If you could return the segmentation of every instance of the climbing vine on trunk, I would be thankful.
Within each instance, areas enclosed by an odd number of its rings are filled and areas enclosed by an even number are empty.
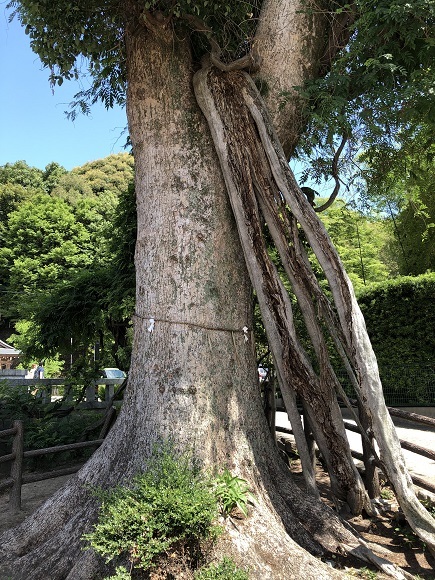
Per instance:
[[[369,425],[375,436],[379,449],[378,461],[394,487],[402,508],[411,526],[433,551],[435,547],[434,521],[416,498],[395,431],[384,402],[376,361],[352,287],[339,258],[322,224],[294,180],[261,98],[249,75],[241,71],[222,71],[214,66],[206,65],[195,74],[194,83],[197,100],[208,121],[225,180],[252,284],[257,296],[277,371],[280,388],[291,419],[301,457],[308,490],[316,494],[315,483],[298,414],[295,407],[295,393],[301,397],[312,427],[316,441],[328,467],[334,494],[338,500],[346,501],[354,513],[371,510],[370,501],[352,459],[336,395],[346,398],[330,363],[324,328],[328,329],[352,381]],[[268,253],[263,232],[266,223],[303,314],[315,355],[315,361],[311,361],[303,347],[295,329],[290,298]],[[301,228],[325,274],[333,300],[332,305],[320,288],[300,240]]]

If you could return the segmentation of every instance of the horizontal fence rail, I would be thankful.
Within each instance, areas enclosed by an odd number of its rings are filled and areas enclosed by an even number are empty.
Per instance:
[[[66,404],[73,401],[74,395],[73,388],[75,392],[80,389],[84,390],[84,395],[82,401],[75,406],[80,409],[102,409],[110,406],[116,386],[123,384],[126,379],[122,378],[114,379],[101,378],[87,383],[72,383],[65,379],[60,378],[52,379],[27,379],[23,377],[17,378],[2,377],[0,374],[0,382],[12,388],[21,389],[26,389],[30,392],[34,392],[36,396],[41,397],[43,403],[48,403],[61,398],[58,394],[59,387],[63,387],[65,400]],[[104,396],[99,399],[98,386],[104,386]]]
[[[395,416],[411,422],[432,427],[435,431],[435,419],[412,412],[405,411],[401,409],[387,407],[391,416]],[[405,440],[400,439],[400,444],[403,449],[410,451],[416,454],[430,459],[435,461],[435,451],[427,448],[422,447]],[[413,484],[432,493],[435,493],[435,483],[414,475],[410,474]],[[350,431],[361,434],[360,428],[352,423],[344,421],[345,428]],[[353,450],[351,450],[352,457],[361,461],[365,460],[364,454]],[[276,432],[282,433],[293,434],[293,430],[284,427],[276,426]]]
[[[43,456],[50,454],[93,447],[98,448],[103,442],[116,414],[116,408],[110,407],[107,412],[103,426],[100,433],[100,438],[90,441],[85,441],[32,450],[24,451],[24,433],[23,422],[18,420],[14,422],[12,428],[6,429],[0,432],[0,439],[13,438],[11,453],[0,456],[0,463],[11,462],[10,476],[3,479],[0,483],[0,492],[10,489],[9,502],[10,509],[15,512],[20,511],[21,507],[21,490],[23,484],[32,483],[66,475],[70,475],[75,473],[82,467],[82,463],[74,466],[42,472],[25,474],[23,472],[23,464],[25,459]]]

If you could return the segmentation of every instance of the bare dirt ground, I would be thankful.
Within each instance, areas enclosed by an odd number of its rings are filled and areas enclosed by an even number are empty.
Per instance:
[[[386,500],[386,508],[382,515],[376,518],[371,518],[362,516],[345,518],[352,526],[370,545],[375,544],[388,550],[389,554],[384,556],[405,571],[415,576],[429,580],[435,580],[435,560],[425,548],[424,544],[417,538],[404,519],[398,505],[393,496],[393,500]],[[325,483],[324,492],[326,496],[329,490],[328,483]],[[378,578],[385,577],[378,573]],[[323,475],[326,480],[328,476]]]
[[[405,522],[401,520],[399,508],[392,495],[390,500],[386,500],[386,510],[380,518],[370,518],[361,516],[357,517],[345,517],[353,527],[368,542],[379,545],[389,551],[388,559],[398,565],[404,570],[420,579],[435,580],[435,561],[413,534]],[[20,523],[65,483],[70,476],[65,476],[24,485],[22,489],[22,511],[16,514],[10,512],[8,504],[8,492],[0,496],[0,532],[10,528]],[[387,577],[368,565],[361,570],[361,564],[348,558],[332,557],[328,560],[331,566],[348,570],[348,577],[372,579],[383,579]],[[317,478],[323,499],[332,506],[329,488],[329,480],[319,464],[317,471]],[[290,467],[296,481],[304,485],[299,461],[295,459],[291,463]]]
[[[424,544],[417,538],[404,519],[391,489],[385,487],[382,493],[390,498],[382,500],[382,515],[378,517],[359,516],[353,517],[349,514],[342,514],[342,516],[353,528],[371,546],[375,544],[384,550],[388,550],[388,554],[374,551],[378,555],[387,559],[418,579],[435,580],[435,560],[425,548]],[[329,485],[329,478],[318,462],[316,473],[316,479],[323,500],[335,510]],[[371,579],[385,579],[390,578],[381,573],[373,566],[367,565],[360,575],[355,572],[356,577]],[[330,562],[335,567],[345,569],[354,568],[361,568],[361,563],[351,559],[338,557]],[[297,459],[290,462],[290,468],[297,483],[303,488],[305,484],[303,479],[300,461]]]
[[[22,486],[22,510],[17,513],[11,512],[8,505],[9,499],[8,491],[0,495],[0,533],[21,523],[26,517],[32,513],[47,499],[69,479],[70,475],[60,477],[41,481],[33,483],[26,484]]]

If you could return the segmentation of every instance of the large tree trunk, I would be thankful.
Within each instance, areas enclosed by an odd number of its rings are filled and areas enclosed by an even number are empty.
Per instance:
[[[268,107],[270,115],[286,155],[290,156],[299,140],[306,117],[302,100],[295,87],[303,87],[304,83],[315,76],[326,47],[328,34],[332,34],[327,25],[325,13],[316,2],[301,0],[264,0],[258,28],[255,37],[255,41],[261,60],[261,68],[255,76]]]
[[[261,404],[255,360],[252,326],[251,288],[219,166],[205,122],[196,104],[191,85],[191,63],[187,43],[178,41],[169,31],[159,27],[154,31],[143,29],[127,36],[129,70],[128,117],[135,158],[139,233],[136,252],[137,290],[133,355],[129,383],[120,417],[100,449],[70,482],[23,524],[3,535],[0,551],[4,577],[19,579],[92,579],[104,568],[102,560],[91,551],[83,552],[81,538],[96,518],[98,503],[91,491],[97,486],[109,487],[127,481],[142,468],[155,440],[171,437],[179,447],[192,449],[205,465],[225,466],[250,482],[258,504],[247,522],[228,534],[227,550],[252,570],[252,578],[330,578],[337,575],[294,542],[286,532],[314,554],[339,550],[341,545],[357,549],[359,544],[332,513],[319,502],[315,506],[288,479],[267,426]]]

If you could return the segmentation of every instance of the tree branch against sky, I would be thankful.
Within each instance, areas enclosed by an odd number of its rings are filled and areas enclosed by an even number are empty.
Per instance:
[[[0,72],[4,88],[0,95],[0,121],[4,137],[0,143],[0,165],[24,159],[29,165],[44,169],[51,161],[56,161],[68,169],[81,165],[86,162],[101,158],[124,150],[127,135],[123,133],[127,124],[124,106],[106,110],[103,104],[96,104],[92,109],[90,116],[77,117],[74,123],[67,119],[65,112],[81,86],[89,87],[89,80],[82,79],[80,84],[76,81],[66,82],[60,87],[51,88],[48,81],[50,70],[43,68],[39,59],[31,50],[25,30],[16,19],[9,22],[10,10],[5,9],[4,4],[0,16]]]
[[[369,36],[381,19],[398,18],[390,3],[357,2],[338,35],[339,14],[351,10],[347,3],[272,0],[265,2],[150,2],[22,0],[13,4],[35,50],[50,69],[53,84],[79,75],[84,56],[95,84],[82,97],[110,104],[126,102],[129,130],[135,161],[135,186],[138,216],[136,250],[136,296],[133,351],[127,390],[119,418],[103,444],[84,467],[55,496],[21,526],[1,537],[0,556],[13,578],[89,579],[108,572],[103,560],[92,550],[83,553],[81,537],[95,521],[99,504],[89,488],[127,483],[144,467],[156,441],[171,439],[180,450],[190,450],[204,468],[225,467],[248,482],[257,499],[248,517],[234,528],[228,521],[223,543],[227,552],[251,571],[252,578],[333,578],[341,576],[314,557],[344,551],[376,565],[397,579],[405,575],[374,555],[331,509],[318,500],[308,461],[304,467],[308,492],[299,490],[280,458],[264,416],[256,366],[252,313],[252,286],[258,299],[287,409],[292,416],[299,452],[306,453],[295,396],[301,396],[315,437],[326,463],[337,505],[345,505],[355,514],[374,509],[350,455],[337,398],[340,387],[328,354],[327,331],[360,399],[361,410],[379,445],[379,461],[391,482],[410,525],[431,550],[435,549],[434,521],[417,500],[383,398],[376,361],[352,287],[326,231],[289,170],[287,155],[303,135],[329,139],[324,125],[306,134],[310,121],[321,118],[310,98],[301,99],[293,84],[330,80],[335,62],[341,63],[341,42],[359,40],[358,21]],[[264,228],[266,224],[292,291],[300,305],[312,349],[306,350],[295,326],[291,301],[266,248]],[[382,83],[382,67],[366,81],[364,67],[356,67],[352,90],[369,100],[372,83]],[[329,285],[330,303],[306,257],[307,242],[315,254]],[[281,93],[287,102],[286,117],[279,114]],[[338,107],[339,128],[349,124]],[[354,93],[337,99],[346,108]],[[407,12],[402,13],[402,27],[409,25]],[[282,150],[290,126],[294,133]],[[377,14],[367,21],[368,8]],[[426,16],[422,0],[419,18]]]

